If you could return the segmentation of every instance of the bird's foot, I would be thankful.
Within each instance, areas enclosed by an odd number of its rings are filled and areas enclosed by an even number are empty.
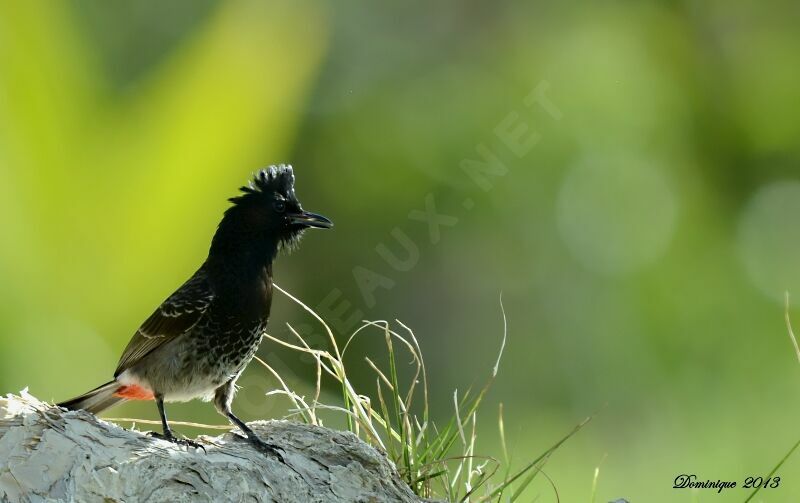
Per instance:
[[[206,452],[205,447],[201,444],[195,441],[183,438],[178,438],[171,434],[163,434],[155,432],[149,432],[148,436],[159,439],[168,441],[177,445],[192,447],[196,449],[202,449],[205,454]]]
[[[266,442],[260,438],[251,430],[244,435],[237,434],[239,437],[248,442],[255,448],[265,454],[277,457],[281,463],[286,464],[284,457],[279,451],[283,451],[283,449],[278,446]]]

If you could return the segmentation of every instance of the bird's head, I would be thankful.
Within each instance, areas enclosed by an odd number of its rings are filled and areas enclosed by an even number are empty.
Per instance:
[[[275,247],[275,251],[286,248],[291,249],[297,244],[304,231],[309,228],[330,228],[334,225],[330,220],[320,215],[305,211],[296,196],[294,186],[295,179],[292,167],[287,165],[279,165],[259,170],[248,185],[240,188],[242,194],[229,199],[233,204],[225,213],[215,240],[249,241]]]

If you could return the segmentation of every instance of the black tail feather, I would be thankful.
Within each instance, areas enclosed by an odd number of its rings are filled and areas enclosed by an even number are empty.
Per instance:
[[[110,381],[84,394],[70,400],[56,404],[70,410],[85,410],[94,414],[97,414],[110,407],[127,399],[113,395],[118,391],[120,384],[116,381]]]

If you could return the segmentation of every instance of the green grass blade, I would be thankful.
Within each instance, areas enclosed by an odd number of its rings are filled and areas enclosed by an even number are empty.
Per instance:
[[[387,443],[386,441],[387,452],[390,458],[396,461],[398,459],[394,449],[395,436],[391,434],[394,430],[391,421],[387,406],[383,396],[380,379],[377,382],[377,391],[379,403],[381,407],[381,412],[383,420],[383,425],[387,435]]]
[[[408,478],[407,481],[411,486],[413,482],[413,472],[411,464],[411,459],[405,423],[402,416],[406,413],[404,410],[404,403],[400,397],[395,354],[392,341],[392,335],[390,332],[388,322],[385,328],[385,336],[388,353],[392,398],[395,416],[396,424],[401,436],[402,461]]]
[[[791,456],[800,445],[800,439],[791,448],[787,453],[777,464],[769,473],[764,479],[768,479],[772,478],[777,471]],[[748,503],[759,493],[762,488],[763,487],[759,486],[752,492],[750,494],[744,503]]]
[[[514,482],[522,477],[532,469],[538,466],[541,461],[547,458],[573,436],[576,434],[592,420],[594,416],[590,416],[584,420],[571,430],[568,434],[563,437],[550,448],[519,471],[509,479],[505,480],[499,487],[495,489],[488,495],[479,501],[489,501],[489,500],[503,491],[503,488]]]

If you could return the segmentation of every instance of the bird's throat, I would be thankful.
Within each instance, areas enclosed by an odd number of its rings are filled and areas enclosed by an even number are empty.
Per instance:
[[[207,261],[209,280],[219,307],[242,319],[263,319],[269,315],[272,296],[272,262],[277,252],[277,245],[269,247],[245,248],[237,250],[226,250],[227,253],[211,254]]]

